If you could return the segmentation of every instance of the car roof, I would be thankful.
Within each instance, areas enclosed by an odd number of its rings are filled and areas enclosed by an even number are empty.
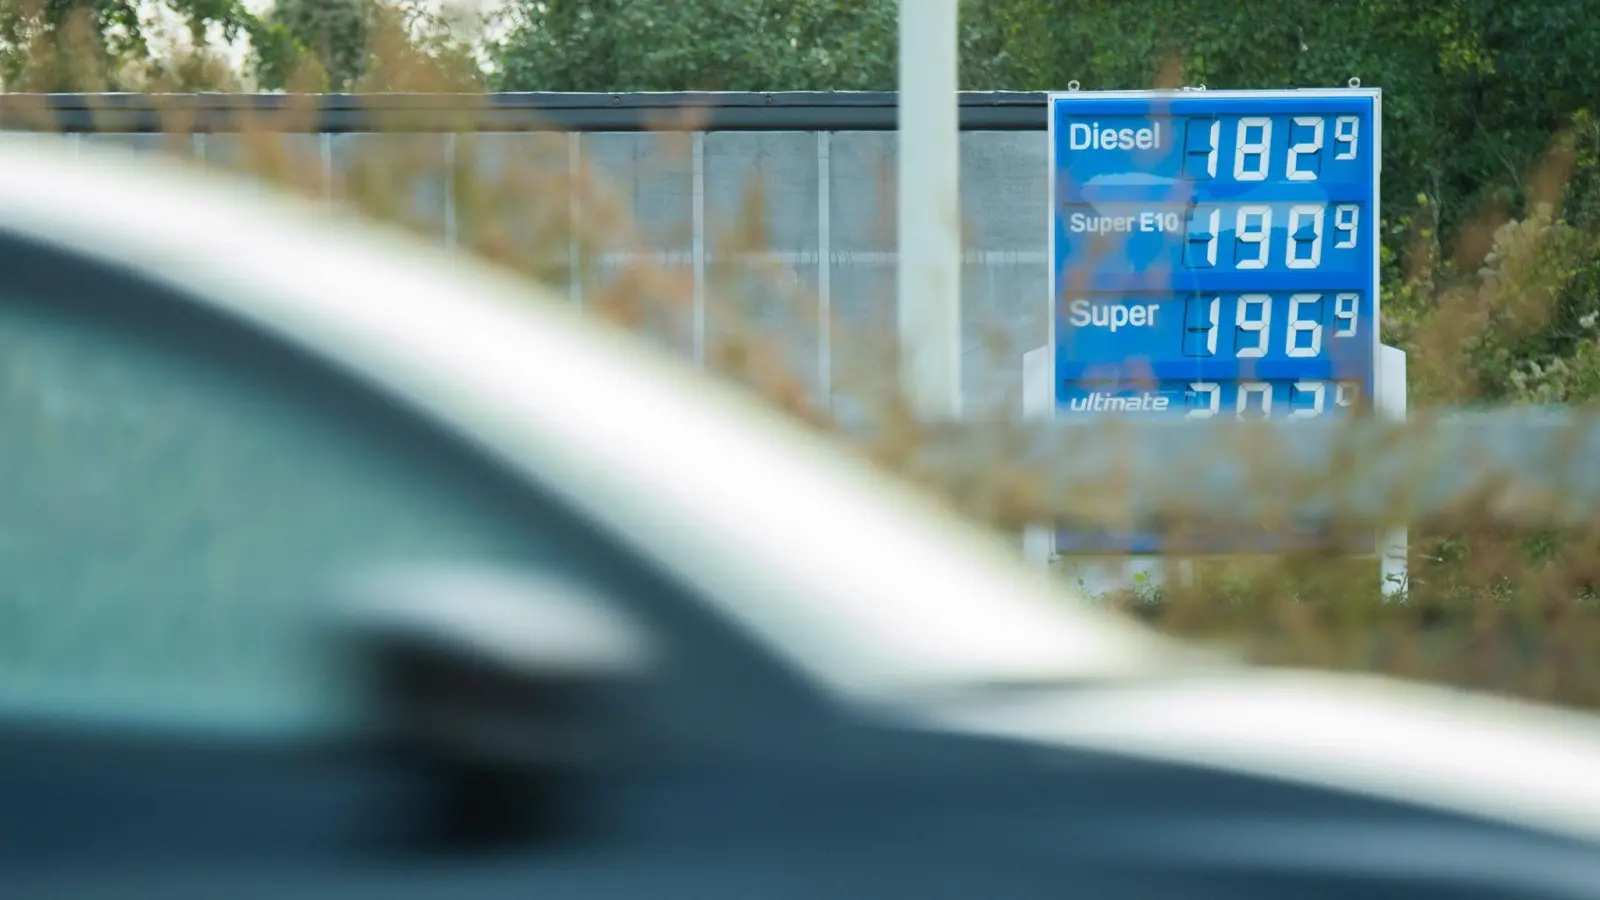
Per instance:
[[[1049,584],[988,533],[745,394],[611,326],[600,325],[546,290],[477,259],[301,198],[265,191],[242,177],[201,172],[194,164],[110,147],[71,147],[59,136],[12,133],[0,137],[0,228],[136,271],[324,357],[503,459],[690,584],[726,615],[836,695],[863,701],[970,682],[1096,678],[1146,671],[1184,654],[1156,633]]]

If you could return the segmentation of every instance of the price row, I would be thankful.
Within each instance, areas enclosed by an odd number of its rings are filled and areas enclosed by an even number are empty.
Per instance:
[[[1325,156],[1337,161],[1353,161],[1358,158],[1361,121],[1355,114],[1334,117],[1331,127],[1327,118],[1320,116],[1267,117],[1253,116],[1227,120],[1232,139],[1227,161],[1219,168],[1223,146],[1222,135],[1224,120],[1210,117],[1188,119],[1185,124],[1184,147],[1184,175],[1191,180],[1207,180],[1217,178],[1220,172],[1238,182],[1260,182],[1275,177],[1276,163],[1281,161],[1283,179],[1292,182],[1316,181],[1321,173]]]
[[[1217,357],[1224,332],[1224,299],[1231,308],[1225,353],[1230,352],[1236,359],[1258,359],[1280,354],[1287,359],[1307,359],[1319,357],[1324,350],[1324,336],[1347,339],[1357,337],[1361,327],[1361,295],[1356,292],[1304,292],[1276,297],[1263,293],[1228,295],[1190,294],[1185,301],[1182,355],[1191,358]],[[1274,325],[1274,306],[1285,310],[1281,328]]]
[[[1372,221],[1362,203],[1301,201],[1192,203],[1120,202],[1063,204],[1056,222],[1055,245],[1061,264],[1083,278],[1131,272],[1180,272],[1208,279],[1241,276],[1316,276],[1330,273],[1360,275],[1373,267]]]
[[[1287,270],[1315,270],[1321,268],[1325,249],[1336,251],[1356,250],[1359,240],[1361,206],[1352,202],[1334,205],[1330,217],[1328,204],[1307,203],[1276,207],[1266,204],[1243,204],[1226,208],[1212,205],[1190,206],[1186,216],[1184,263],[1190,269],[1205,269],[1225,265],[1240,271],[1259,270],[1281,267]]]
[[[1125,114],[1085,115],[1083,110],[1066,111],[1058,106],[1053,149],[1059,179],[1064,186],[1131,185],[1124,177],[1136,172],[1171,182],[1181,181],[1203,191],[1215,186],[1231,192],[1261,186],[1358,185],[1375,181],[1374,139],[1366,117],[1349,109],[1301,110],[1285,114],[1264,113],[1215,115]]]
[[[1063,414],[1097,416],[1156,415],[1198,419],[1227,416],[1243,419],[1311,419],[1353,408],[1363,403],[1363,379],[1268,378],[1239,380],[1161,380],[1145,388],[1128,388],[1098,381],[1063,381],[1056,402]]]
[[[1250,380],[1233,383],[1197,381],[1188,383],[1185,390],[1185,418],[1197,419],[1228,415],[1243,419],[1266,419],[1283,416],[1292,419],[1316,418],[1335,410],[1354,407],[1360,401],[1360,382],[1302,379],[1291,381]]]

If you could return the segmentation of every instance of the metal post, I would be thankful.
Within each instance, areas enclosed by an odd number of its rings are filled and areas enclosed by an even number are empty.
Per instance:
[[[458,249],[458,229],[456,187],[457,149],[458,139],[456,131],[446,132],[445,138],[443,171],[444,175],[443,191],[444,199],[444,240],[447,247],[452,250]]]
[[[1378,383],[1376,388],[1378,412],[1391,419],[1405,422],[1408,416],[1407,354],[1403,351],[1386,345],[1379,345]],[[1379,536],[1380,574],[1383,594],[1393,597],[1404,597],[1408,592],[1408,529],[1397,528]]]
[[[926,418],[956,418],[961,408],[961,260],[959,203],[957,59],[958,0],[899,0],[898,236],[897,307],[902,382],[915,411]]]
[[[692,357],[696,366],[703,366],[705,361],[706,323],[706,235],[704,149],[705,131],[695,131],[692,136],[691,154],[692,160],[692,221],[691,248],[693,280],[692,331]]]
[[[818,309],[818,380],[820,401],[824,409],[831,410],[833,405],[832,354],[833,321],[831,276],[833,259],[831,237],[831,132],[821,129],[816,135],[818,188],[817,192],[818,228],[817,234],[818,260],[817,285]]]
[[[325,204],[331,208],[335,202],[334,181],[333,137],[331,133],[324,132],[319,135],[318,150],[321,166],[323,196]]]
[[[580,218],[582,210],[581,198],[583,188],[586,182],[582,176],[584,164],[582,154],[581,133],[576,131],[567,132],[568,168],[569,243],[568,252],[568,278],[569,300],[578,308],[583,308],[583,274],[582,245],[580,241]]]

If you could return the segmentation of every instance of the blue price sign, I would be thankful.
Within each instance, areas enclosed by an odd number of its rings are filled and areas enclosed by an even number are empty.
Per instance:
[[[1053,348],[1058,416],[1155,415],[1183,417],[1308,418],[1327,416],[1374,401],[1379,350],[1378,240],[1381,92],[1354,88],[1333,90],[1074,92],[1051,94],[1049,101]],[[1120,552],[1152,552],[1148,539],[1128,539]]]

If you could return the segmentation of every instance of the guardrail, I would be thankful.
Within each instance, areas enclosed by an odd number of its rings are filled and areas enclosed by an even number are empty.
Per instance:
[[[67,131],[162,132],[177,118],[194,132],[237,131],[246,123],[275,130],[315,133],[365,132],[403,120],[407,131],[491,131],[623,132],[665,130],[726,131],[893,131],[897,124],[897,92],[871,91],[822,92],[694,92],[414,94],[0,94],[0,127]],[[959,119],[962,130],[1007,131],[1045,131],[1046,94],[1038,92],[960,92]]]

